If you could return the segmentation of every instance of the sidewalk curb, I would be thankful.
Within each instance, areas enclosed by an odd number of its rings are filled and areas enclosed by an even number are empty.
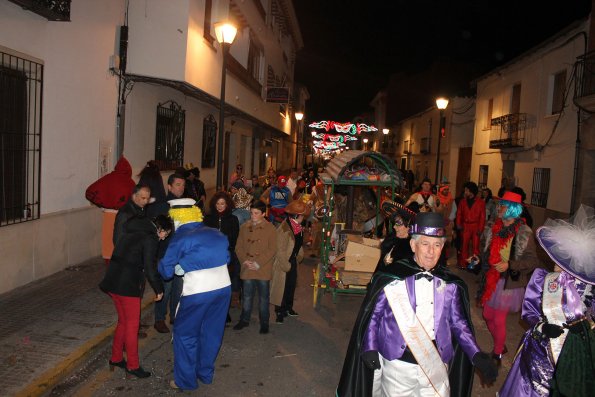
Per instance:
[[[94,348],[98,346],[112,336],[117,324],[113,324],[97,335],[86,342],[66,357],[53,368],[47,371],[31,382],[27,386],[16,393],[14,397],[38,397],[47,392],[57,384],[66,374],[70,372],[83,361]],[[141,304],[141,313],[150,306],[154,302],[152,298],[146,298]]]

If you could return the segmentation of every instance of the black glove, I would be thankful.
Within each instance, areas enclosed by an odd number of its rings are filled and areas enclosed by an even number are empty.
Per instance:
[[[482,375],[485,381],[490,384],[494,382],[498,375],[498,369],[496,365],[488,354],[483,352],[479,352],[474,355],[472,361],[473,365],[478,368]]]
[[[542,325],[541,333],[546,337],[549,338],[556,338],[560,336],[564,331],[562,327],[558,325],[554,324],[546,323]]]
[[[367,368],[374,370],[379,369],[381,368],[380,363],[380,361],[378,351],[371,350],[373,351],[367,351],[361,354],[361,358]]]

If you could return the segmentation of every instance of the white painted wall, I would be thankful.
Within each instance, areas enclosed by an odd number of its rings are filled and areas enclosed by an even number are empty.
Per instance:
[[[494,193],[499,189],[502,175],[502,160],[515,160],[515,178],[527,194],[527,203],[531,198],[534,168],[550,168],[551,172],[550,187],[547,208],[559,212],[568,213],[570,209],[572,182],[572,167],[574,163],[576,128],[576,108],[572,103],[570,94],[565,111],[558,123],[558,115],[550,115],[551,76],[565,68],[568,80],[572,74],[572,66],[578,56],[584,52],[582,37],[575,35],[582,29],[586,29],[586,24],[542,47],[529,51],[507,67],[491,74],[478,81],[476,122],[472,166],[472,175],[478,175],[480,165],[489,165],[489,186]],[[510,150],[502,151],[489,148],[490,131],[485,129],[488,102],[491,97],[494,102],[492,118],[511,113],[510,106],[512,86],[518,83],[522,84],[520,112],[529,114],[533,127],[527,131],[525,147],[527,150],[514,153]],[[549,138],[549,144],[539,156],[531,148],[536,144],[545,145]]]
[[[185,67],[187,43],[189,32],[188,16],[189,12],[189,0],[166,1],[162,0],[130,0],[128,17],[129,29],[128,62],[127,73],[183,81],[185,77]]]
[[[100,211],[89,204],[84,196],[85,188],[98,178],[98,156],[100,139],[112,143],[115,139],[115,118],[117,99],[117,80],[108,72],[110,55],[114,54],[116,26],[124,21],[124,1],[97,2],[93,1],[72,2],[71,22],[51,22],[4,0],[0,5],[0,45],[44,62],[43,107],[41,191],[41,219],[0,228],[0,266],[3,276],[0,280],[0,293],[7,291],[99,254],[100,250]]]

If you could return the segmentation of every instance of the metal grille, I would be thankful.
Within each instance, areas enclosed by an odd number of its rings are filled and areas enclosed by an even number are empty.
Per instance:
[[[577,83],[575,86],[575,98],[579,98],[589,96],[595,94],[595,51],[591,51],[585,55],[577,58],[577,61],[575,65],[577,76]]]
[[[172,170],[183,165],[184,142],[185,120],[185,111],[174,101],[169,101],[157,106],[156,138],[155,157],[155,161],[161,170]],[[167,103],[170,106],[166,107]]]
[[[40,170],[41,148],[41,114],[43,78],[43,65],[29,60],[0,51],[0,226],[24,222],[40,218]]]
[[[545,208],[547,205],[548,196],[549,192],[550,172],[550,168],[535,168],[533,176],[533,183],[531,199],[531,203],[532,205]]]
[[[479,167],[479,171],[478,186],[481,190],[482,189],[487,187],[488,178],[489,166],[487,165],[481,165]]]

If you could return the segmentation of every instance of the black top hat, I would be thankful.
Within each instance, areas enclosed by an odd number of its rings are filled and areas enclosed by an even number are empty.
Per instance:
[[[423,212],[416,215],[415,219],[415,223],[411,225],[409,231],[411,235],[423,235],[433,237],[446,237],[445,224],[444,218],[440,213],[427,212],[423,213]]]

